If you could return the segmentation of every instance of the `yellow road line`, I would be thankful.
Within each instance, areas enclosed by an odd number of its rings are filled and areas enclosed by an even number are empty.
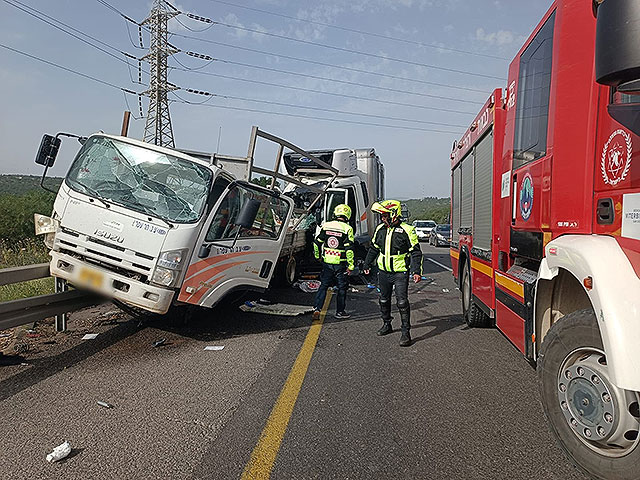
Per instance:
[[[241,479],[246,480],[269,479],[272,470],[302,385],[324,321],[332,296],[332,291],[329,289],[319,319],[313,321],[302,347],[267,421],[256,446],[252,452],[251,457],[242,474]]]

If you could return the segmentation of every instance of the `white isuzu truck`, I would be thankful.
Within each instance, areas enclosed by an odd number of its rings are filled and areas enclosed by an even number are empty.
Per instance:
[[[76,137],[82,144],[58,192],[51,216],[35,215],[36,233],[43,234],[51,255],[50,274],[78,287],[94,291],[114,300],[155,313],[166,313],[172,304],[187,304],[211,307],[233,290],[267,289],[287,237],[294,235],[299,224],[308,214],[308,210],[294,213],[294,201],[276,190],[276,180],[310,188],[315,196],[309,203],[310,209],[321,201],[326,189],[305,185],[295,178],[278,172],[285,146],[329,173],[329,184],[338,176],[335,168],[286,141],[253,127],[247,157],[232,157],[215,154],[187,153],[126,138],[98,133],[87,138],[69,134],[45,135],[35,162],[45,166],[43,182],[48,168],[54,164],[62,136]],[[280,144],[274,168],[270,170],[255,165],[253,156],[258,137]],[[270,189],[250,182],[256,175],[274,178]]]

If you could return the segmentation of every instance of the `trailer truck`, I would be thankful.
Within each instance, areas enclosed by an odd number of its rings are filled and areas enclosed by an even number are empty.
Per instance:
[[[509,66],[507,88],[494,91],[463,136],[455,143],[451,156],[452,240],[450,252],[454,276],[462,295],[464,320],[471,326],[495,325],[529,361],[536,365],[542,404],[550,430],[566,453],[581,470],[598,479],[640,479],[640,176],[640,2],[633,0],[555,0]]]

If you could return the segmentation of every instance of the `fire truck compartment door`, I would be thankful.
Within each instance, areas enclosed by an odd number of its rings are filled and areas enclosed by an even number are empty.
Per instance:
[[[593,289],[586,291],[593,307],[599,326],[608,364],[611,370],[612,378],[616,385],[622,388],[634,391],[640,391],[640,308],[640,281],[628,259],[614,238],[608,236],[588,235],[565,235],[551,241],[545,247],[545,257],[542,261],[539,272],[539,278],[549,280],[555,277],[561,268],[573,274],[582,286],[585,277],[591,276],[593,280]],[[536,302],[536,309],[545,307]]]
[[[229,291],[239,289],[267,289],[279,256],[293,209],[293,200],[245,182],[234,182],[226,190],[212,210],[195,246],[178,298],[182,302],[209,307],[213,306]],[[244,203],[251,198],[261,202],[252,227],[244,228],[234,223]]]

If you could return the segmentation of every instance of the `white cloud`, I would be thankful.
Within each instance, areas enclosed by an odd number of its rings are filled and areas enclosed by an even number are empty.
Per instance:
[[[516,40],[517,36],[514,32],[506,30],[500,30],[493,32],[487,32],[482,28],[478,28],[476,31],[476,40],[488,43],[490,45],[495,45],[500,46],[512,44]]]

